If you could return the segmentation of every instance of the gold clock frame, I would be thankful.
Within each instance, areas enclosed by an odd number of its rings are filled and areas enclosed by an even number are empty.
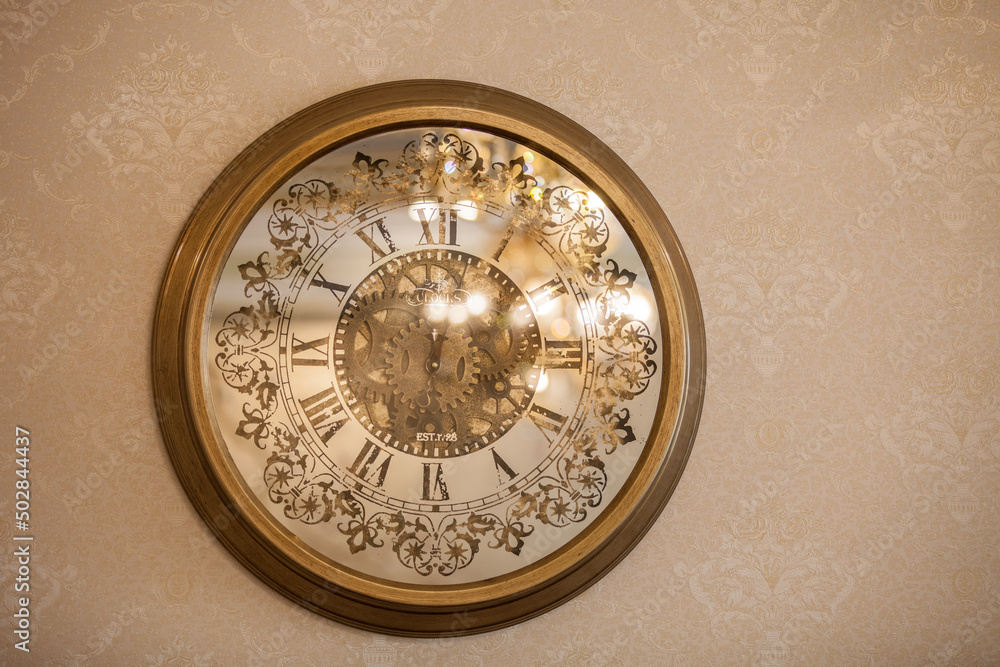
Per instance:
[[[638,542],[654,522],[677,485],[693,444],[703,403],[706,361],[704,324],[694,279],[680,244],[665,214],[642,182],[612,150],[576,122],[530,99],[494,88],[464,82],[412,80],[375,85],[338,95],[301,111],[268,131],[231,162],[199,201],[180,236],[163,279],[154,320],[152,366],[156,407],[167,450],[184,488],[200,515],[230,552],[261,580],[302,606],[343,623],[375,631],[406,636],[454,636],[494,630],[537,616],[578,594],[611,570]],[[209,414],[200,364],[206,317],[220,269],[246,223],[280,184],[321,155],[351,141],[387,131],[425,125],[460,126],[504,136],[544,153],[572,171],[601,197],[633,239],[656,289],[658,313],[665,330],[662,382],[656,418],[642,455],[621,491],[586,530],[556,552],[518,571],[479,583],[438,586],[403,585],[364,575],[323,557],[275,522],[233,471]]]

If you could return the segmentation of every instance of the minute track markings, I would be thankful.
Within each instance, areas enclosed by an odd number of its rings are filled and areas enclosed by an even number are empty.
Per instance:
[[[543,340],[535,322],[534,310],[569,292],[567,278],[551,273],[530,294],[507,276],[489,257],[443,247],[426,247],[395,255],[376,256],[370,271],[353,289],[341,285],[357,279],[335,275],[336,263],[326,262],[306,286],[330,294],[342,309],[331,335],[335,386],[342,392],[345,414],[370,434],[340,465],[368,490],[361,495],[386,493],[385,485],[405,484],[401,460],[412,457],[441,461],[455,457],[478,456],[477,474],[490,474],[497,491],[471,504],[460,502],[451,486],[459,483],[450,469],[434,463],[417,465],[416,498],[433,503],[435,508],[489,505],[524,487],[537,473],[535,464],[490,448],[527,416],[551,445],[557,444],[569,418],[540,406],[531,411],[538,371],[575,364],[572,341],[567,352],[556,352],[560,342]],[[423,287],[430,283],[440,284],[444,295],[462,288],[485,296],[488,304],[484,323],[474,325],[502,335],[512,327],[522,328],[517,350],[528,344],[528,362],[535,361],[533,374],[520,379],[515,373],[515,391],[501,413],[491,416],[490,428],[449,443],[417,443],[398,438],[383,416],[376,416],[375,404],[351,391],[351,376],[359,371],[349,360],[357,344],[363,355],[374,354],[379,360],[385,333],[373,335],[367,327],[363,338],[358,337],[357,323],[369,321],[371,327],[381,326],[383,331],[392,331],[407,319],[392,314],[394,309],[408,309],[396,300],[410,290]],[[308,341],[293,339],[297,351],[291,358],[305,359],[307,354],[323,349],[322,338]],[[383,251],[387,248],[374,221],[364,229]],[[517,230],[510,226],[504,233],[503,246],[494,252],[498,257]],[[458,319],[448,328],[453,331],[466,330],[476,320],[475,315],[468,325]],[[546,363],[542,351],[547,342],[553,356],[564,360]],[[515,319],[494,321],[496,315],[516,313]],[[393,450],[407,455],[390,464]],[[384,226],[395,235],[395,223],[390,219]],[[426,473],[428,485],[426,496],[420,490]],[[393,406],[398,399],[386,398],[384,406]],[[512,342],[498,342],[501,353]],[[355,328],[350,337],[346,337],[349,325]],[[371,312],[372,303],[383,303]],[[385,374],[380,372],[381,382],[386,383]],[[386,312],[393,323],[386,323]]]

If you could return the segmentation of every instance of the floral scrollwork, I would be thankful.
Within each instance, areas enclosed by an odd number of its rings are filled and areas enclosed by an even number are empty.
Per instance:
[[[549,236],[557,237],[558,247],[568,257],[575,259],[577,265],[588,280],[595,279],[600,275],[599,260],[607,248],[607,244],[610,237],[610,230],[605,220],[603,207],[595,206],[589,193],[572,189],[565,185],[545,190],[542,196],[542,233]]]
[[[321,179],[313,179],[289,186],[286,196],[275,201],[267,225],[273,247],[297,258],[308,248],[313,247],[319,235],[316,229],[330,231],[370,200],[373,191],[384,194],[409,192],[410,187],[405,168],[388,169],[388,160],[374,158],[358,151],[352,163],[352,168],[343,175],[343,187]],[[289,269],[297,266],[297,262],[290,265]]]
[[[603,494],[608,482],[604,464],[596,452],[597,441],[589,434],[584,432],[573,444],[572,449],[559,465],[559,478],[547,476],[540,479],[533,493],[523,492],[518,500],[512,506],[517,518],[533,517],[545,524],[560,527],[583,521],[587,518],[589,508],[599,507],[603,499]]]
[[[531,174],[528,159],[523,155],[509,161],[505,164],[501,162],[493,163],[492,167],[496,176],[485,179],[479,184],[479,193],[483,196],[500,196],[508,200],[521,214],[526,219],[533,219],[537,217],[541,209],[541,203],[533,197],[531,193],[538,183],[537,179]]]
[[[609,259],[606,266],[592,282],[604,288],[595,301],[595,320],[603,333],[598,338],[598,347],[606,356],[597,374],[605,383],[598,393],[599,403],[613,404],[622,400],[630,400],[645,391],[651,378],[656,374],[658,366],[653,358],[658,346],[646,323],[626,312],[631,299],[629,290],[634,286],[636,274],[620,267],[614,260]]]
[[[648,332],[648,327],[645,323],[626,315],[618,321],[613,331],[602,339],[602,349],[606,352],[613,350],[598,372],[603,384],[598,393],[599,400],[607,400],[609,405],[625,400],[631,400],[646,390],[650,381],[657,373],[657,365],[652,355],[656,348],[656,342]]]
[[[605,446],[605,454],[611,454],[620,446],[625,445],[636,440],[633,427],[629,425],[631,413],[628,408],[620,407],[618,401],[612,397],[604,396],[599,389],[595,409],[595,413],[598,419],[598,424],[587,430],[586,434]]]
[[[269,363],[265,356],[241,349],[231,351],[218,354],[215,359],[216,366],[221,372],[223,380],[231,387],[244,394],[251,394],[255,391],[269,391],[268,387],[272,385],[276,386],[271,378],[271,373],[275,370],[273,365]],[[269,401],[259,397],[262,404]]]
[[[413,183],[422,192],[429,192],[438,184],[444,186],[449,192],[456,193],[475,188],[483,178],[484,163],[475,146],[452,133],[440,137],[433,133],[425,133],[421,138],[410,142],[405,146],[401,160],[401,166],[410,176]]]
[[[342,533],[349,536],[349,544],[353,553],[369,547],[376,548],[383,546],[387,537],[400,563],[424,576],[436,573],[447,576],[467,566],[480,550],[484,538],[492,537],[487,547],[494,549],[502,548],[517,556],[524,544],[523,538],[534,530],[516,519],[504,522],[494,515],[471,512],[467,515],[448,517],[441,527],[436,528],[428,517],[420,515],[408,515],[401,512],[381,512],[365,520],[362,507],[358,505],[359,511],[338,527]]]
[[[268,345],[275,334],[272,324],[279,315],[274,292],[268,292],[263,294],[257,302],[249,306],[245,306],[227,316],[222,326],[216,336],[216,343],[223,348],[234,347],[257,349]]]
[[[329,521],[336,516],[354,518],[363,514],[363,507],[351,494],[349,490],[338,490],[336,481],[331,475],[323,474],[310,478],[314,465],[312,457],[295,449],[273,452],[268,459],[264,471],[264,480],[267,485],[269,497],[273,503],[284,504],[284,513],[286,517],[309,524],[316,524]]]

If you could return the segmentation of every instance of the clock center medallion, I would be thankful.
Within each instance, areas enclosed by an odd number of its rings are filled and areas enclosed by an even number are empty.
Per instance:
[[[540,371],[535,365],[541,344],[537,321],[527,298],[517,284],[494,265],[472,254],[447,250],[418,250],[388,259],[361,281],[347,300],[338,322],[334,354],[343,362],[336,378],[354,416],[370,433],[387,445],[403,452],[433,458],[460,456],[493,444],[525,414],[538,383]]]

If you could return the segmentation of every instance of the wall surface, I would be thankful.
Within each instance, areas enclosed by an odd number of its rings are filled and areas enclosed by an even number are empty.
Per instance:
[[[14,559],[4,559],[2,661],[8,664],[456,665],[461,664],[1000,665],[1000,7],[970,0],[909,0],[891,5],[858,0],[606,2],[579,0],[520,2],[312,0],[261,3],[236,0],[3,0],[0,4],[0,447],[0,540],[9,555],[16,535],[31,534],[31,654],[13,649]],[[296,607],[251,576],[209,533],[180,488],[156,426],[149,364],[152,318],[160,279],[185,219],[210,182],[241,149],[276,122],[316,101],[371,82],[430,77],[463,79],[506,88],[552,106],[595,132],[632,166],[664,207],[688,254],[701,292],[709,341],[708,389],[700,431],[679,489],[647,537],[608,577],[573,601],[533,621],[487,635],[447,640],[397,639],[343,627]],[[31,518],[28,532],[14,524],[14,425],[30,429]]]

